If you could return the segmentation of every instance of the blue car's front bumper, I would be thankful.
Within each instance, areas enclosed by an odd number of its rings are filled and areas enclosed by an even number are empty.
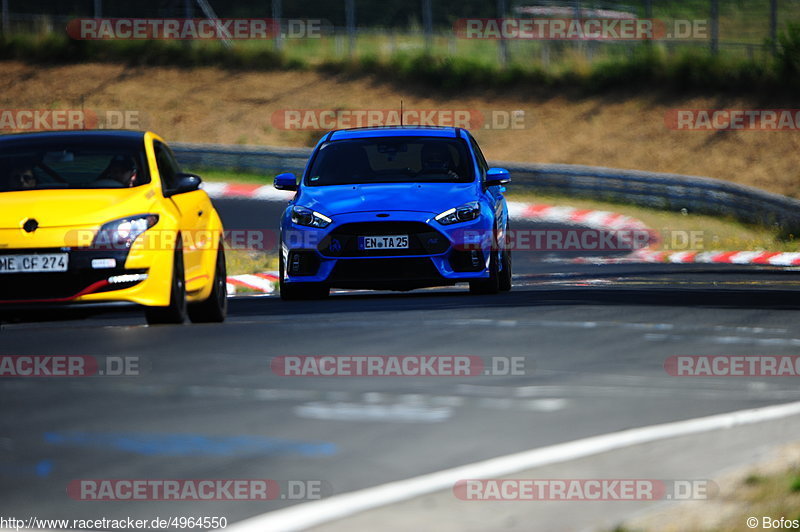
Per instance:
[[[323,283],[331,287],[385,289],[408,289],[429,286],[440,286],[489,277],[490,258],[494,241],[493,234],[494,220],[485,213],[473,221],[444,226],[434,220],[430,213],[407,211],[354,213],[338,215],[330,226],[323,229],[301,226],[292,223],[286,215],[283,221],[281,253],[284,266],[284,282]],[[409,234],[409,248],[401,250],[361,250],[358,245],[358,236],[379,236]]]

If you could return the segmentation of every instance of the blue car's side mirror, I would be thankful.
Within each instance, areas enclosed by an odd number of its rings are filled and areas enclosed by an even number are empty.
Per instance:
[[[511,179],[509,171],[503,168],[489,168],[486,175],[485,186],[494,186],[503,185],[509,183]]]
[[[295,175],[292,173],[283,173],[276,176],[274,180],[274,188],[281,190],[296,191],[298,188]]]

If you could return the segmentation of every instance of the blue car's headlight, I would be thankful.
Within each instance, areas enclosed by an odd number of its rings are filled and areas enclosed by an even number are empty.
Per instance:
[[[320,213],[301,206],[293,206],[291,213],[291,221],[298,225],[320,228],[324,228],[332,223],[332,219]]]
[[[467,203],[458,207],[449,209],[439,214],[435,218],[440,224],[447,225],[474,220],[479,217],[481,211],[480,209],[480,205],[477,201],[473,202]]]

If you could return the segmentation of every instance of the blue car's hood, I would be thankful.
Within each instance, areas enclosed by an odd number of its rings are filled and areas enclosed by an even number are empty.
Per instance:
[[[397,183],[354,185],[341,185],[310,187],[303,187],[296,204],[308,207],[328,215],[375,211],[411,211],[438,214],[448,209],[477,199],[476,183]]]

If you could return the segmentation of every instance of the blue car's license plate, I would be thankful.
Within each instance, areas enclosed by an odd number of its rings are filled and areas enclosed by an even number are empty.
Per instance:
[[[408,235],[388,235],[386,236],[360,236],[358,239],[359,250],[384,249],[409,249],[409,239]]]

